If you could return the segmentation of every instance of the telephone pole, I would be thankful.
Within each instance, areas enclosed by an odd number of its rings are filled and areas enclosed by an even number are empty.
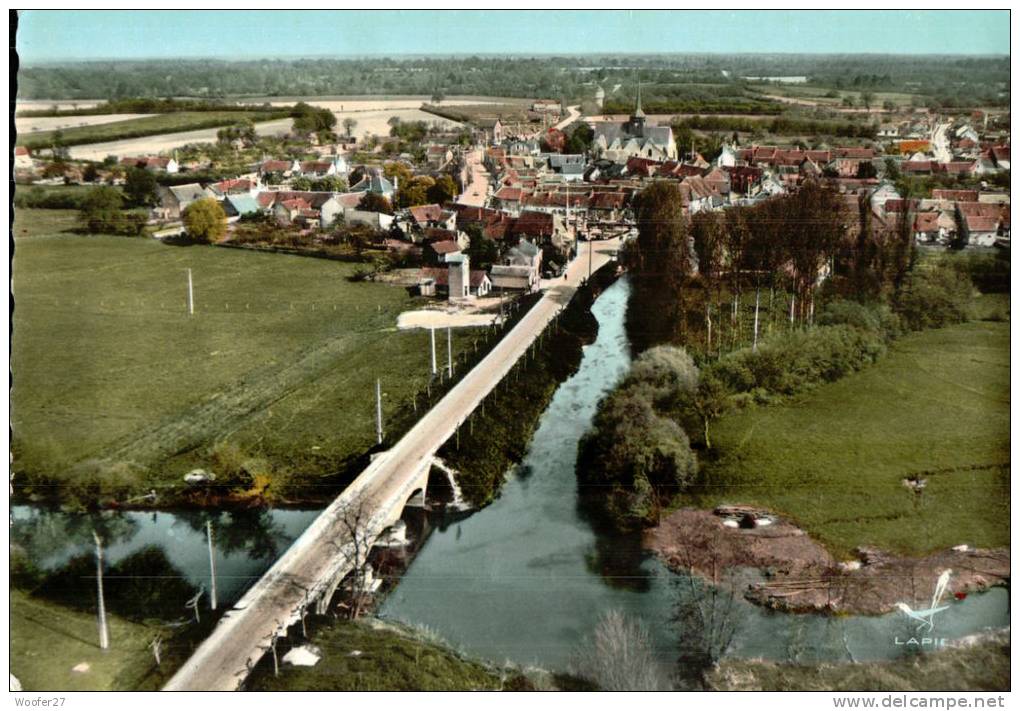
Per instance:
[[[211,582],[210,601],[210,610],[217,610],[217,599],[216,576],[214,553],[213,534],[212,521],[208,519],[206,529]]]
[[[435,332],[434,328],[430,328],[431,356],[431,370],[433,376],[437,373],[436,351],[435,336]]]
[[[448,366],[448,375],[451,379],[453,375],[452,346],[452,327],[448,327],[447,332]]]
[[[382,406],[381,399],[381,380],[377,378],[376,387],[376,419],[377,441],[378,444],[382,444],[383,440]]]
[[[193,283],[192,276],[192,271],[189,267],[187,271],[188,279],[188,309],[189,315],[193,315],[194,311]]]
[[[96,563],[97,585],[98,611],[99,643],[100,648],[105,650],[109,648],[109,639],[106,615],[102,576],[103,572],[102,541],[98,534],[93,529],[93,536],[96,547]]]

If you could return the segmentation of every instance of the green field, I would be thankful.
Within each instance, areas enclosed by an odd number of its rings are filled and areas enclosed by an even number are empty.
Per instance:
[[[907,554],[918,554],[962,543],[978,546],[1009,545],[1009,323],[980,321],[906,336],[892,345],[888,354],[873,367],[780,405],[756,407],[725,416],[715,425],[712,437],[719,459],[703,457],[704,491],[696,502],[704,507],[724,502],[758,504],[784,513],[839,555],[847,556],[855,546],[867,544]],[[926,477],[929,483],[921,497],[912,493],[900,483],[911,474]]]
[[[11,589],[10,594],[10,670],[20,681],[25,691],[49,691],[122,690],[135,689],[154,667],[153,657],[147,647],[157,633],[154,629],[113,616],[108,616],[110,647],[105,651],[98,648],[98,629],[95,615],[71,610],[65,607],[32,598],[20,591]],[[89,665],[88,671],[76,672],[71,669],[82,662]]]
[[[96,479],[136,492],[180,483],[183,474],[196,465],[216,470],[222,462],[209,456],[214,445],[232,461],[254,457],[263,463],[246,469],[270,469],[296,486],[313,485],[317,476],[335,473],[343,462],[375,445],[375,379],[382,379],[385,418],[407,405],[429,380],[428,335],[421,331],[397,332],[397,314],[416,305],[401,287],[347,281],[357,264],[203,246],[172,246],[140,238],[63,234],[74,223],[73,211],[17,210],[15,220],[13,374],[12,408],[14,469],[26,484],[48,478],[87,486]],[[193,269],[196,311],[190,318],[186,310],[187,268]],[[454,357],[470,347],[475,334],[468,332],[454,337]],[[445,358],[445,339],[437,339],[439,358]]]
[[[103,142],[177,132],[204,129],[232,125],[246,119],[258,122],[286,117],[286,110],[280,112],[226,111],[176,112],[97,125],[67,128],[61,131],[63,143],[69,146]],[[52,130],[18,134],[17,144],[32,148],[47,148],[51,146],[55,134]]]

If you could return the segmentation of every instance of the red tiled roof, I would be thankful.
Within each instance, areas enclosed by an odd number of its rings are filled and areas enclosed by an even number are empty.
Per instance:
[[[20,146],[15,147],[15,156],[25,156],[30,155],[29,151],[26,147]]]
[[[419,279],[424,279],[429,278],[434,279],[437,286],[448,286],[449,282],[449,268],[437,267],[422,267]],[[470,286],[476,288],[481,285],[488,275],[485,270],[470,270],[469,275]]]
[[[327,173],[331,167],[332,163],[328,161],[305,161],[300,164],[301,171],[305,173]]]
[[[1010,161],[1010,145],[1002,145],[1000,146],[993,146],[991,149],[991,153],[997,162],[1003,160]]]
[[[933,161],[906,161],[901,164],[902,172],[910,173],[911,172],[917,173],[922,172],[931,172],[933,168]]]
[[[995,217],[999,215],[1001,210],[999,205],[993,203],[967,202],[957,202],[957,207],[961,214],[965,216],[974,216]]]
[[[973,172],[974,168],[974,163],[971,161],[953,161],[955,162],[940,163],[934,164],[934,168],[942,172],[960,174]]]
[[[939,212],[920,212],[915,215],[914,226],[914,230],[918,232],[934,232],[938,231],[938,226]]]
[[[438,254],[448,254],[462,251],[461,248],[457,242],[453,240],[445,240],[433,242],[429,245],[432,250]]]
[[[988,217],[973,215],[965,215],[965,223],[969,232],[993,232],[998,230],[999,221],[997,217]]]
[[[623,192],[597,192],[592,196],[591,207],[595,209],[620,209],[626,204],[627,194]]]
[[[267,172],[286,172],[290,170],[292,166],[292,163],[284,160],[268,160],[263,162],[261,166],[262,171]]]
[[[409,208],[409,211],[412,217],[419,225],[423,226],[429,222],[434,221],[440,221],[443,211],[440,205],[436,204],[429,204],[427,205],[422,205]]]
[[[902,199],[890,199],[885,202],[884,207],[886,212],[901,212],[907,210],[916,210],[919,204],[919,200],[915,199],[906,200]]]
[[[503,186],[494,194],[493,198],[505,201],[520,201],[522,197],[522,189],[518,187]]]

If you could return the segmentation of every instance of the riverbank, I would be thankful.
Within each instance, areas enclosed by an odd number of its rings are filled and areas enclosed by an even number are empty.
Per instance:
[[[743,597],[757,605],[784,612],[816,612],[846,614],[879,615],[895,611],[897,603],[906,602],[913,606],[929,600],[936,580],[945,569],[953,570],[945,601],[965,599],[967,595],[999,585],[1008,586],[1010,575],[1009,548],[975,549],[966,546],[940,551],[918,558],[899,557],[870,548],[857,549],[853,560],[839,562],[820,544],[787,520],[761,509],[747,511],[745,526],[726,509],[716,513],[688,508],[673,511],[655,527],[644,532],[645,545],[658,554],[674,572],[692,571],[709,580],[725,569],[752,568],[761,571],[765,580],[747,586]],[[752,519],[768,524],[751,527]]]
[[[894,661],[853,664],[830,664],[808,665],[782,664],[757,660],[725,660],[709,675],[708,682],[711,689],[721,691],[924,691],[942,690],[963,691],[1005,691],[1010,689],[1010,664],[1011,650],[1009,633],[1007,629],[961,641],[953,646],[936,652],[914,655]]]

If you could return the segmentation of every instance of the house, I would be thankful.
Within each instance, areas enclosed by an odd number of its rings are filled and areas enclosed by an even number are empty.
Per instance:
[[[919,212],[915,214],[913,227],[915,240],[921,243],[943,243],[945,236],[939,228],[939,221],[940,213],[936,211],[930,212]]]
[[[471,270],[469,256],[461,254],[443,267],[423,267],[419,275],[419,290],[422,295],[437,295],[444,294],[451,299],[477,297],[483,297],[489,294],[493,286],[493,282],[484,270]]]
[[[242,217],[246,215],[259,214],[262,209],[253,195],[246,193],[239,194],[230,194],[225,196],[222,201],[223,208],[228,217]]]
[[[527,240],[522,240],[516,246],[512,248],[505,254],[501,264],[493,265],[490,271],[492,285],[501,289],[529,292],[536,291],[540,286],[540,279],[542,259],[542,250],[535,244]]]
[[[350,187],[349,192],[356,193],[362,193],[371,192],[383,196],[392,202],[394,196],[397,190],[397,185],[391,182],[381,174],[378,170],[374,170],[366,175],[354,185]]]
[[[724,143],[720,153],[716,160],[716,167],[732,167],[736,165],[737,159],[737,154],[733,147]]]
[[[176,160],[172,158],[157,156],[149,156],[145,157],[122,157],[119,162],[123,166],[127,168],[140,168],[155,172],[162,172],[174,174],[179,173],[179,166]]]
[[[427,228],[438,228],[446,230],[456,230],[457,213],[451,210],[446,210],[437,204],[429,204],[412,207],[401,213],[397,220],[397,224],[401,231],[413,240],[415,236],[421,236]]]
[[[999,235],[999,218],[972,214],[964,214],[961,226],[961,231],[966,241],[967,246],[974,246],[989,247],[994,245]]]
[[[300,173],[301,169],[300,163],[296,160],[266,160],[257,166],[256,171],[260,177],[269,174],[274,174],[286,177]]]
[[[932,191],[932,198],[936,200],[941,200],[955,202],[961,201],[966,202],[978,202],[979,192],[975,190],[955,190],[934,188]]]
[[[547,158],[549,167],[553,172],[558,174],[568,181],[577,181],[582,180],[586,166],[585,156],[580,154],[549,154]]]
[[[453,159],[453,153],[449,146],[441,145],[430,145],[426,150],[426,162],[430,168],[439,170]]]
[[[213,192],[217,197],[224,197],[228,195],[235,195],[246,194],[254,196],[257,192],[259,186],[255,181],[243,178],[237,179],[230,179],[207,185],[207,188]]]
[[[553,100],[536,100],[531,106],[531,111],[538,113],[559,114],[562,112],[562,106],[561,102]]]
[[[302,177],[314,179],[319,179],[337,174],[337,164],[333,161],[304,161],[299,164],[299,172]]]
[[[563,215],[533,210],[524,210],[513,222],[510,229],[510,233],[514,238],[528,240],[540,245],[549,245],[564,253],[570,252],[573,244],[573,237],[569,232]]]
[[[1000,145],[998,146],[994,146],[990,149],[990,153],[995,165],[999,170],[1006,171],[1010,170],[1010,145]]]
[[[678,156],[673,130],[668,126],[647,125],[646,116],[641,107],[640,87],[639,85],[635,110],[628,121],[622,123],[605,121],[594,122],[594,137],[592,148],[597,157],[608,159],[618,163],[625,163],[629,157],[637,156],[659,160],[676,160]]]
[[[216,194],[197,183],[191,183],[182,185],[166,187],[160,186],[158,190],[160,202],[160,207],[156,209],[157,214],[164,219],[180,219],[183,211],[191,204],[198,200],[205,198],[217,198]]]
[[[589,213],[593,219],[614,222],[620,221],[623,217],[628,200],[628,193],[621,191],[600,191],[594,193],[589,203]]]
[[[481,135],[483,142],[489,145],[501,144],[504,139],[504,128],[499,118],[481,118],[474,122]]]
[[[34,162],[28,148],[21,146],[17,146],[15,149],[15,153],[14,166],[15,170],[30,170],[34,168]]]
[[[443,240],[429,243],[425,246],[423,254],[431,263],[439,264],[458,260],[464,254],[461,245],[455,240]]]

